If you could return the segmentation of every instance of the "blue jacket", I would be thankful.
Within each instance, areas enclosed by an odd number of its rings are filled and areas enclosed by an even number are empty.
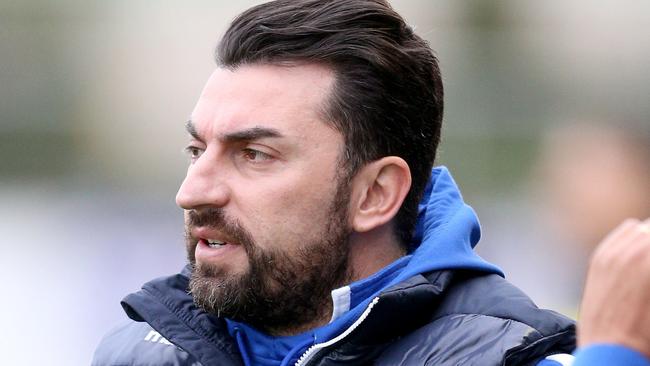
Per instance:
[[[504,280],[498,268],[482,260],[472,250],[480,236],[478,221],[472,209],[464,203],[456,186],[446,168],[436,168],[433,172],[420,207],[418,225],[414,236],[412,253],[379,275],[347,286],[348,307],[330,324],[304,334],[302,339],[307,341],[287,352],[282,364],[318,365],[343,364],[414,365],[421,364],[450,365],[514,365],[535,364],[549,355],[571,352],[574,347],[574,325],[570,320],[552,312],[538,309],[525,295]],[[181,274],[145,283],[142,290],[125,298],[122,304],[130,320],[108,334],[97,349],[92,365],[235,365],[250,364],[255,357],[282,344],[285,340],[259,336],[254,329],[208,315],[194,306],[191,296],[187,294],[188,272],[187,267]]]

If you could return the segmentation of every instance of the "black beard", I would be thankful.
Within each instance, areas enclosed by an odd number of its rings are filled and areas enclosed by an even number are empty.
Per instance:
[[[254,242],[251,235],[235,221],[227,219],[221,209],[209,209],[201,212],[189,211],[188,227],[209,225],[222,231],[238,241],[246,250],[249,261],[249,271],[239,275],[228,275],[219,269],[208,265],[196,265],[194,258],[195,243],[188,237],[188,256],[193,266],[190,282],[190,290],[197,305],[210,314],[242,322],[273,334],[291,332],[322,319],[331,312],[331,291],[347,283],[351,275],[348,271],[349,243],[350,232],[347,221],[347,205],[349,194],[347,187],[340,186],[330,209],[329,221],[321,234],[321,240],[307,243],[289,251],[260,249]]]

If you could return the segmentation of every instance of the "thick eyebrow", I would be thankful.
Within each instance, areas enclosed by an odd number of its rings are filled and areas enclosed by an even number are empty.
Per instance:
[[[219,140],[226,142],[233,142],[250,141],[263,138],[275,138],[284,137],[278,130],[271,128],[257,126],[250,128],[220,135]],[[195,139],[199,141],[204,141],[199,135],[192,121],[188,120],[185,125],[186,131]]]
[[[262,127],[258,126],[234,132],[224,134],[219,137],[220,140],[224,142],[235,142],[250,141],[263,138],[279,138],[284,136],[277,130],[272,128]]]
[[[193,120],[188,120],[185,125],[186,131],[195,139],[199,141],[202,141],[192,121]]]

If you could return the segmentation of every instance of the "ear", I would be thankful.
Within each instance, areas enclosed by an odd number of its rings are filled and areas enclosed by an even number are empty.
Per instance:
[[[357,232],[367,232],[387,223],[397,214],[411,186],[411,176],[408,164],[401,158],[394,156],[389,156],[370,163],[361,168],[353,180],[353,186],[351,199],[352,211],[350,216],[353,230]]]

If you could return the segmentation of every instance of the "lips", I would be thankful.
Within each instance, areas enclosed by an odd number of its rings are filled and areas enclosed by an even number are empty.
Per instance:
[[[237,266],[245,260],[246,252],[243,248],[243,246],[233,242],[228,239],[214,234],[204,237],[198,236],[197,244],[194,248],[194,258],[197,264],[203,265],[207,264],[221,268],[229,267],[234,265]]]
[[[217,248],[227,244],[228,243],[223,241],[212,239],[200,239],[205,241],[209,247],[213,248]]]
[[[237,240],[233,236],[229,235],[223,231],[207,226],[201,227],[194,227],[190,229],[190,234],[197,244],[193,249],[196,263],[201,264],[211,263],[211,265],[217,265],[221,267],[228,266],[240,262],[240,257],[245,256],[244,246]]]
[[[200,227],[196,228],[191,228],[191,236],[199,241],[212,248],[217,248],[222,247],[229,244],[234,245],[240,245],[236,241],[219,231],[204,227]]]

